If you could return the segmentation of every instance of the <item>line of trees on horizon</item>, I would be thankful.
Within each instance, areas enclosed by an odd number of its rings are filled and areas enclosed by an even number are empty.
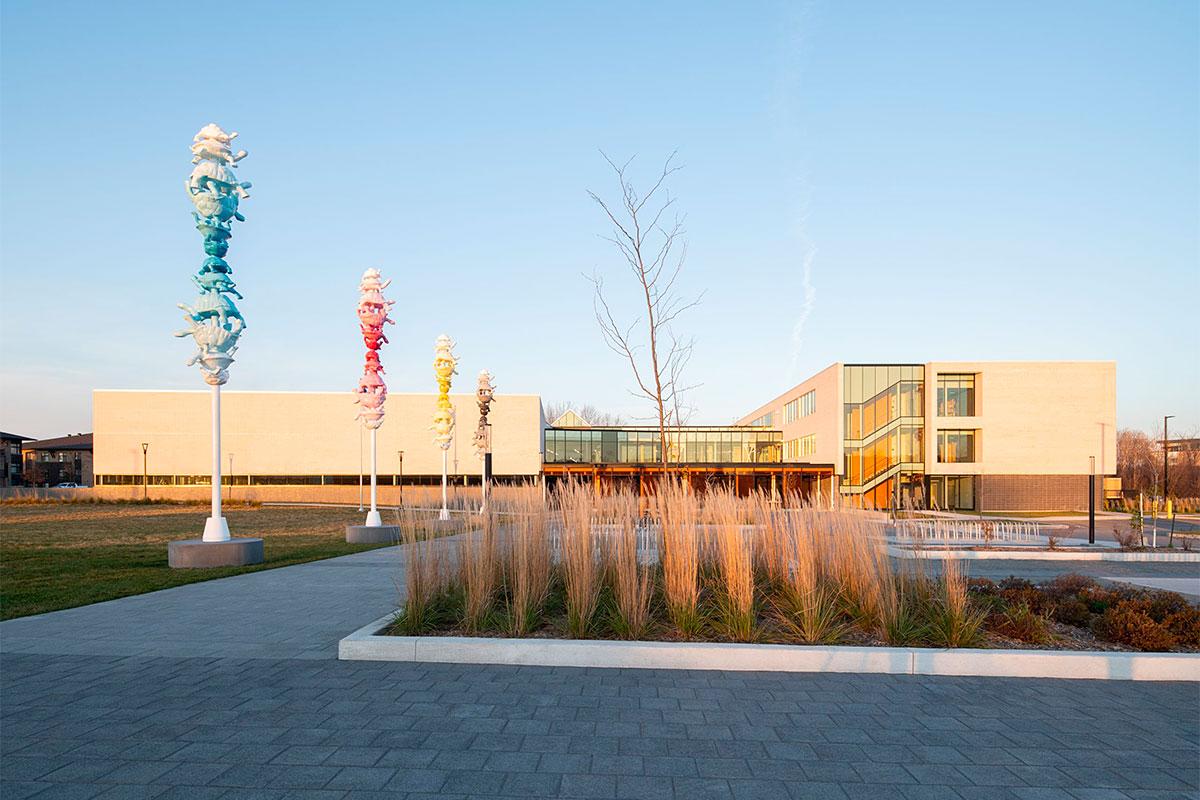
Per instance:
[[[1139,492],[1151,497],[1162,493],[1163,449],[1161,435],[1124,427],[1117,433],[1117,475],[1121,478],[1123,491],[1130,493]],[[1200,498],[1200,449],[1184,450],[1175,453],[1168,468],[1168,479],[1167,496],[1172,497]],[[1177,436],[1172,438],[1197,438],[1197,432],[1193,431],[1187,436]]]

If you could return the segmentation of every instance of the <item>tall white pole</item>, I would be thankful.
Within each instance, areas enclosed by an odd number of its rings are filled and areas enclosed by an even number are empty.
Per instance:
[[[221,429],[220,404],[220,383],[212,383],[212,495],[211,516],[206,522],[202,541],[213,542],[222,542],[231,539],[227,523],[222,514],[220,442]]]
[[[370,494],[370,508],[365,525],[369,527],[380,527],[382,523],[381,516],[377,508],[377,470],[376,465],[377,443],[377,430],[372,427],[370,441],[370,461],[371,471]]]
[[[449,516],[447,498],[447,487],[448,479],[447,475],[448,465],[448,451],[443,448],[442,502],[442,508],[438,518],[441,520],[448,520]]]

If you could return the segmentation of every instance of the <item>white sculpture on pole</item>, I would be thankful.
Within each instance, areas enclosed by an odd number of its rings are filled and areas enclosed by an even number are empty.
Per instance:
[[[387,391],[386,385],[381,375],[383,371],[379,357],[379,349],[388,341],[383,332],[384,324],[395,324],[387,315],[395,301],[386,299],[381,292],[390,284],[390,280],[383,280],[380,272],[372,268],[363,273],[359,287],[361,295],[357,308],[357,314],[367,350],[364,371],[356,390],[356,402],[360,407],[357,416],[370,431],[371,438],[370,457],[371,474],[370,493],[370,508],[364,525],[368,527],[382,527],[382,519],[377,507],[377,431],[383,421]]]
[[[447,496],[448,474],[448,451],[452,443],[455,420],[453,408],[449,398],[452,376],[456,374],[457,358],[453,351],[455,344],[448,336],[443,334],[435,341],[434,371],[439,390],[436,407],[431,428],[434,432],[434,443],[442,449],[442,507],[438,519],[449,520]]]

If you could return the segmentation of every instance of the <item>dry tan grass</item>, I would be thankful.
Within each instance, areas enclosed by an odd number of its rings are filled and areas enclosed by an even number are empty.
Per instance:
[[[705,506],[705,520],[712,526],[717,578],[715,592],[722,625],[728,636],[735,641],[751,641],[755,635],[754,570],[754,553],[751,537],[743,533],[744,506],[736,497],[726,492],[716,492],[708,497]],[[776,540],[775,527],[769,524],[758,532],[762,539]]]
[[[430,519],[431,512],[408,509],[400,513],[401,540],[407,547],[404,575],[406,596],[402,612],[396,623],[407,634],[417,634],[427,629],[430,623],[429,611],[433,603],[447,587],[449,578],[446,550],[442,542],[438,541],[432,531],[436,529],[436,522]]]
[[[465,535],[460,541],[458,556],[459,579],[463,589],[463,626],[469,632],[475,633],[484,626],[488,614],[492,611],[498,582],[499,559],[497,549],[497,518],[493,509],[479,517],[481,529],[478,533]]]
[[[496,519],[462,543],[450,591],[446,591],[444,566],[415,571],[409,591],[417,611],[426,598],[444,598],[438,612],[443,618],[462,593],[461,625],[470,633],[497,629],[487,613],[503,598],[503,632],[515,636],[542,635],[564,630],[572,636],[702,638],[739,641],[770,640],[825,644],[849,638],[901,645],[936,642],[961,647],[976,640],[981,619],[972,606],[961,571],[952,563],[943,578],[931,579],[921,561],[906,561],[894,569],[888,557],[879,516],[855,509],[824,506],[778,509],[762,496],[740,498],[729,492],[711,491],[701,498],[670,482],[649,498],[650,517],[639,515],[639,499],[628,492],[597,496],[588,485],[564,484],[545,503],[539,487],[527,487],[493,506]],[[658,532],[649,544],[659,559],[639,559],[639,535]],[[417,547],[415,558],[441,559],[440,553]],[[547,607],[566,609],[562,617],[547,618]],[[557,536],[561,557],[556,562],[552,545]],[[670,628],[662,631],[655,620],[663,620]],[[607,612],[598,614],[603,599]]]
[[[595,500],[592,488],[572,481],[560,488],[555,497],[557,508],[556,521],[560,527],[561,571],[566,597],[568,629],[573,637],[584,637],[588,634],[597,606],[601,584],[602,561],[598,557],[598,543],[593,527]]]
[[[661,522],[662,534],[660,553],[663,577],[663,592],[668,616],[680,635],[690,638],[697,632],[701,621],[699,610],[700,589],[699,585],[700,547],[698,532],[699,504],[678,482],[663,482],[654,498],[654,515]]]
[[[648,563],[640,563],[638,558],[637,497],[628,491],[605,498],[603,522],[615,528],[608,552],[608,573],[617,615],[616,626],[620,635],[628,639],[640,639],[648,629],[650,618],[650,604],[654,589],[654,567]]]
[[[510,525],[504,562],[507,608],[507,630],[513,636],[525,636],[535,627],[549,591],[551,576],[551,554],[547,512],[538,490],[532,488],[505,503],[510,516],[507,521]]]

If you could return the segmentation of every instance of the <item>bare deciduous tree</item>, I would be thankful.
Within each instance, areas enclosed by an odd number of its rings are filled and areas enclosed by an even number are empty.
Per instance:
[[[695,341],[677,337],[672,324],[685,311],[697,305],[701,298],[684,299],[675,288],[687,254],[682,219],[673,211],[674,202],[665,186],[667,179],[681,168],[673,165],[674,153],[668,158],[652,186],[644,193],[638,192],[626,174],[633,158],[619,165],[602,153],[619,180],[621,195],[619,204],[610,204],[595,192],[588,192],[612,224],[611,234],[603,237],[617,247],[636,283],[640,313],[629,322],[618,322],[604,291],[604,279],[597,273],[590,278],[594,286],[594,310],[607,346],[629,362],[637,389],[631,393],[652,402],[660,439],[660,459],[665,468],[669,458],[668,428],[684,423],[687,407],[683,395],[694,386],[685,385],[683,375]]]

